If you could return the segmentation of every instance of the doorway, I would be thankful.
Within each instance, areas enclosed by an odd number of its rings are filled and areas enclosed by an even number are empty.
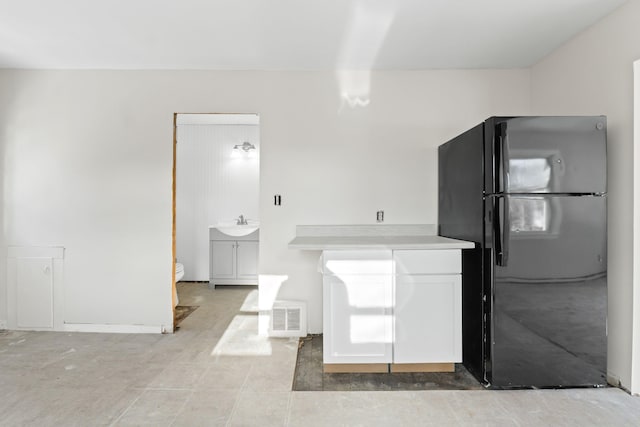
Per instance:
[[[220,259],[235,263],[242,263],[246,256],[235,256],[236,252],[213,258],[212,252],[212,237],[223,226],[232,227],[231,234],[238,232],[236,228],[247,225],[259,227],[259,183],[260,123],[258,114],[186,113],[176,113],[174,117],[173,181],[173,310],[179,302],[176,285],[176,265],[183,271],[182,282],[210,282],[213,288],[212,260],[215,265]],[[243,284],[257,284],[257,264],[258,250],[256,241],[255,260],[255,281],[244,279]],[[231,266],[246,276],[245,265]],[[230,250],[238,251],[237,245],[227,245]]]

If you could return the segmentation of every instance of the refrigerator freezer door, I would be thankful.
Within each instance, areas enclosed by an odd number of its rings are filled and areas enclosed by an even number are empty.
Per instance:
[[[490,362],[490,384],[495,387],[555,387],[605,385],[607,344],[606,333],[607,298],[606,275],[607,264],[606,255],[606,197],[586,196],[526,195],[487,198],[487,221],[491,221],[491,228],[498,231],[490,234],[486,247],[491,247],[492,289],[487,292],[492,295],[490,316],[488,316],[487,335],[491,343],[488,358]],[[502,239],[503,263],[498,266],[495,252],[497,239]],[[493,211],[495,206],[502,206],[503,213]]]
[[[602,115],[588,117],[531,117],[491,118],[485,122],[485,163],[487,171],[485,185],[487,194],[506,193],[560,193],[601,194],[606,192],[606,118]]]

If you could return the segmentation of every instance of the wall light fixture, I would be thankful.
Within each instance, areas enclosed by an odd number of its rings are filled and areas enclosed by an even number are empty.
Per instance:
[[[256,149],[255,145],[254,145],[249,142],[246,141],[241,144],[236,144],[233,148],[236,150],[242,150],[246,152],[249,152],[250,150],[254,150]]]

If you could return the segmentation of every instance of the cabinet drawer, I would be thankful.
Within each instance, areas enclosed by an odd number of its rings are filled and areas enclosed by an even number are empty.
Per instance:
[[[392,251],[388,250],[328,250],[323,252],[322,259],[322,272],[326,275],[339,275],[350,274],[367,275],[372,274],[393,275]]]
[[[395,267],[395,275],[416,274],[456,274],[461,273],[461,250],[457,249],[448,249],[446,250],[397,250],[393,252]]]

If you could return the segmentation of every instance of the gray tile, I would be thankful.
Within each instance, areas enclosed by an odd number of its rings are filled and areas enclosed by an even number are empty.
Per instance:
[[[631,404],[631,400],[639,400],[636,398],[628,399],[628,395],[619,389],[611,388],[603,389],[546,390],[540,393],[540,398],[545,405],[546,411],[537,417],[545,421],[562,417],[571,419],[572,425],[602,425],[635,426],[640,425],[640,409],[635,401]]]
[[[251,392],[247,391],[240,394],[228,425],[231,426],[282,426],[286,425],[288,412],[289,400],[291,392]]]
[[[459,425],[451,408],[447,403],[448,395],[441,395],[438,391],[418,392],[395,391],[391,392],[293,392],[289,421],[290,425],[321,426],[347,425],[378,426],[400,425],[405,426],[422,426],[427,425],[436,426]]]
[[[597,389],[494,391],[398,391],[290,392],[298,344],[296,339],[277,339],[258,336],[250,299],[246,305],[247,313],[240,310],[252,289],[208,289],[206,284],[179,284],[181,303],[200,306],[176,334],[160,335],[61,333],[8,331],[0,333],[0,425],[75,426],[100,425],[281,425],[298,426],[405,425],[460,426],[464,425],[571,426],[640,426],[640,399],[615,388]],[[353,377],[341,385],[353,390]],[[322,356],[321,347],[312,347],[312,353]],[[374,375],[367,383],[374,389]]]
[[[203,426],[225,426],[229,420],[238,396],[239,391],[233,391],[227,390],[223,391],[207,390],[198,390],[193,393],[173,422],[173,426],[188,426],[192,427]]]
[[[140,391],[123,389],[97,388],[93,390],[62,387],[52,389],[41,388],[43,389],[32,390],[27,394],[22,395],[20,399],[14,402],[9,413],[4,411],[0,423],[2,425],[36,425],[40,426],[57,425],[81,426],[86,425],[109,425],[121,415],[133,401],[140,395]]]
[[[191,391],[183,390],[146,390],[142,394],[123,414],[114,425],[119,426],[138,426],[142,425],[165,426],[170,426],[191,395]]]
[[[174,363],[169,365],[161,372],[148,384],[147,388],[164,389],[194,389],[203,377],[208,368],[206,366],[198,364],[180,364]]]
[[[215,359],[210,365],[208,369],[197,386],[199,390],[229,390],[233,391],[240,390],[244,385],[251,369],[253,363],[253,359],[235,358],[224,357]]]
[[[220,333],[216,334],[208,331],[197,335],[190,343],[184,346],[175,354],[170,363],[195,364],[208,365],[214,357],[212,353],[221,337]]]
[[[259,392],[276,391],[283,392],[292,390],[293,370],[291,365],[277,361],[267,359],[261,363],[254,363],[247,378],[244,388],[247,390]]]
[[[132,389],[108,390],[98,389],[93,393],[86,394],[86,391],[78,391],[81,395],[76,403],[69,405],[68,394],[65,393],[66,408],[64,420],[57,425],[70,426],[85,426],[110,425],[114,422],[125,412],[132,402],[140,396],[143,391]]]

